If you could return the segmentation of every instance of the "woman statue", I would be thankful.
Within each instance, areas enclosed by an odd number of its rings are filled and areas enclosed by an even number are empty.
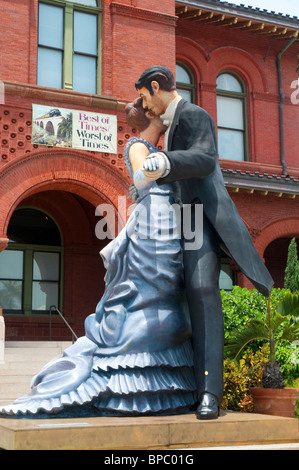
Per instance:
[[[128,124],[140,131],[140,137],[134,137],[127,142],[125,149],[125,162],[138,192],[139,198],[125,226],[116,238],[100,252],[107,272],[105,292],[94,313],[85,319],[85,336],[80,338],[59,357],[46,365],[31,383],[31,393],[0,409],[0,416],[25,417],[126,416],[149,414],[169,414],[187,412],[197,399],[196,388],[193,370],[193,353],[191,345],[191,332],[189,318],[182,302],[183,286],[183,274],[182,257],[179,233],[179,214],[173,209],[174,195],[169,185],[160,186],[146,179],[141,169],[147,155],[157,150],[156,146],[164,128],[160,118],[145,115],[140,98],[126,107]]]

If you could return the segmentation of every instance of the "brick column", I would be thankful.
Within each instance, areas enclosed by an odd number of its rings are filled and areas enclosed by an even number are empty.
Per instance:
[[[0,252],[6,249],[8,244],[9,240],[8,238],[0,238]]]
[[[4,363],[5,342],[5,326],[4,319],[2,315],[2,309],[0,306],[0,364],[3,363]]]
[[[5,339],[5,326],[4,319],[2,313],[2,309],[0,305],[0,364],[5,362],[4,361]],[[9,241],[7,238],[0,238],[0,252],[6,249],[7,246]]]

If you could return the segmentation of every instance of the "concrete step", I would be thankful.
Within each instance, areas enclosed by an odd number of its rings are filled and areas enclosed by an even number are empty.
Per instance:
[[[30,381],[28,381],[27,384],[0,384],[0,405],[3,405],[2,399],[4,401],[10,400],[10,404],[16,400],[16,399],[29,394],[31,390],[30,387]]]
[[[12,403],[19,397],[30,393],[30,384],[33,377],[48,363],[57,357],[61,357],[65,349],[73,343],[69,342],[36,342],[30,341],[26,342],[12,341],[5,343],[5,349],[4,364],[0,364],[0,406]]]
[[[48,354],[52,355],[56,350],[60,354],[68,347],[71,345],[71,342],[35,342],[30,341],[26,342],[5,342],[5,359],[7,356],[26,355],[31,354],[38,351],[38,354],[44,354],[48,355]]]
[[[0,366],[0,377],[2,376],[15,375],[20,376],[25,375],[27,376],[33,373],[35,374],[40,371],[40,369],[44,366],[51,360],[59,356],[53,356],[53,358],[40,361],[31,361],[30,363],[24,362],[25,363],[19,362],[8,362],[5,364]],[[0,382],[2,382],[2,379],[0,379]]]

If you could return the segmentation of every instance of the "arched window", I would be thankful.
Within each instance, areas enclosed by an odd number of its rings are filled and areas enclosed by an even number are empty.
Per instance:
[[[221,263],[221,267],[219,279],[219,286],[220,290],[222,290],[231,291],[236,282],[236,278],[235,274],[232,269],[230,264],[231,260],[228,258],[224,252],[222,252]]]
[[[192,74],[187,68],[187,67],[177,62],[176,67],[176,85],[178,93],[185,99],[189,102],[194,103],[195,95],[195,93],[194,78]]]
[[[217,77],[217,116],[219,157],[225,159],[236,160],[240,161],[247,160],[247,146],[246,111],[246,93],[245,86],[239,78],[233,74],[224,72]]]
[[[8,229],[9,246],[6,250],[0,253],[0,304],[5,314],[21,314],[28,315],[46,313],[52,304],[61,309],[62,293],[62,239],[59,229],[53,219],[42,211],[30,208],[23,208],[15,211],[11,219]]]

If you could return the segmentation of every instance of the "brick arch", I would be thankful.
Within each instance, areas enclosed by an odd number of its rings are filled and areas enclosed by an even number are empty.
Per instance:
[[[230,70],[240,75],[243,80],[244,80],[249,91],[253,90],[261,92],[269,92],[266,76],[264,72],[250,54],[242,49],[233,47],[220,46],[222,47],[217,48],[211,52],[209,63],[209,68],[211,76],[215,81],[219,73],[223,70]]]
[[[89,218],[79,200],[70,192],[51,191],[51,197],[49,192],[43,191],[23,199],[17,209],[27,207],[44,211],[52,218],[61,231],[61,235],[63,238],[63,244],[68,245],[74,243],[92,244],[92,234],[90,230],[82,229],[82,227],[88,227],[89,223]]]
[[[256,247],[259,252],[264,254],[265,251],[268,245],[275,240],[280,238],[293,237],[299,237],[299,217],[286,217],[272,222],[263,227],[259,230],[259,234],[256,239],[255,242]]]
[[[205,81],[208,79],[206,69],[207,69],[206,65],[208,60],[208,54],[206,50],[201,46],[197,43],[191,39],[178,36],[176,39],[176,60],[180,61],[184,63],[189,67],[192,72],[194,76],[195,82],[198,83],[201,81]]]
[[[42,191],[61,190],[75,193],[87,200],[95,206],[102,203],[109,203],[116,209],[118,205],[118,196],[128,195],[129,184],[123,173],[119,175],[110,165],[91,154],[85,152],[59,149],[47,149],[35,152],[30,155],[8,163],[1,173],[0,180],[0,198],[1,202],[0,213],[0,250],[5,248],[8,241],[6,235],[9,221],[13,212],[23,199]]]

